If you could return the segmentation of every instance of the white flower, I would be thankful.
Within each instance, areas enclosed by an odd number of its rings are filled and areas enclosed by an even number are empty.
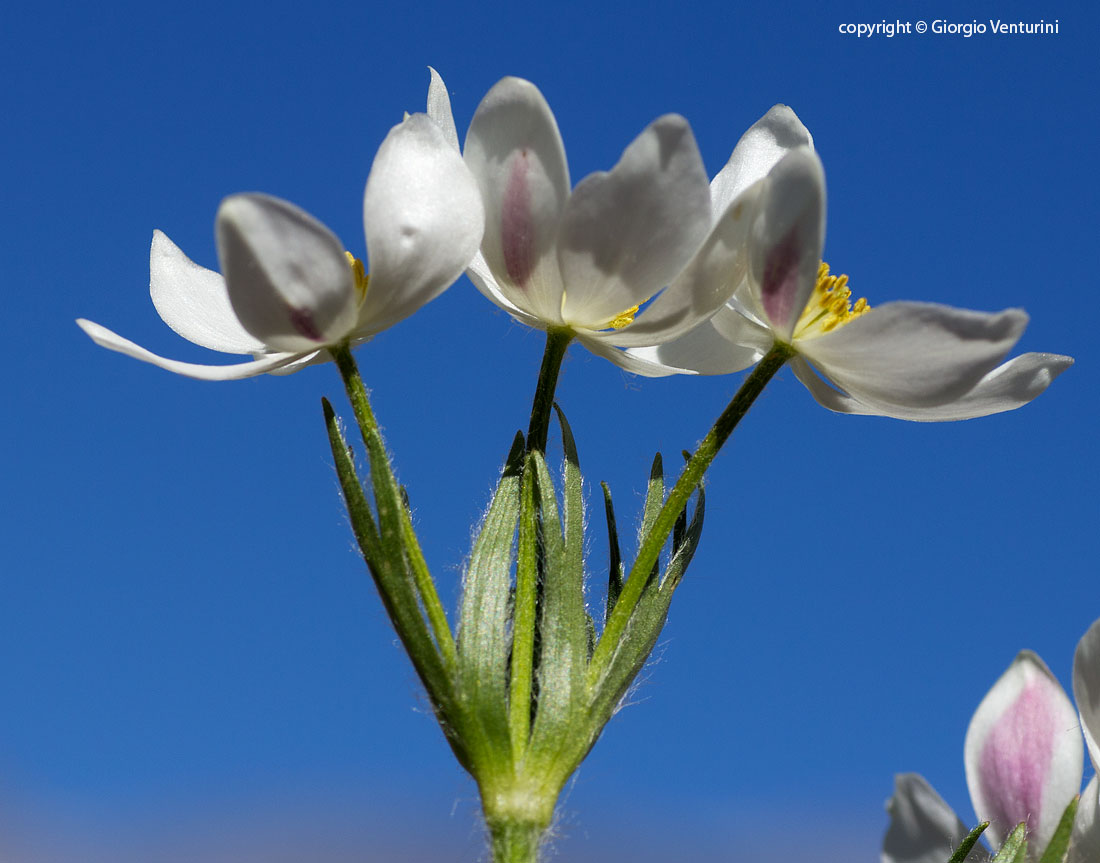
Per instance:
[[[927,421],[964,419],[1017,408],[1039,395],[1056,376],[1074,362],[1067,356],[1032,352],[1000,364],[1027,324],[1027,315],[1017,308],[989,314],[929,303],[891,302],[871,309],[863,299],[852,307],[846,277],[832,277],[821,261],[825,229],[825,176],[807,130],[790,109],[777,105],[745,134],[711,187],[718,207],[722,200],[738,202],[753,210],[748,216],[746,265],[727,277],[737,283],[721,289],[733,298],[707,322],[672,343],[630,350],[637,359],[665,366],[667,370],[714,374],[738,371],[755,362],[777,342],[789,345],[796,354],[791,361],[794,372],[818,402],[833,411]]]
[[[190,341],[213,350],[255,356],[254,361],[231,365],[201,365],[162,358],[90,320],[76,321],[97,344],[180,374],[207,380],[239,379],[267,372],[286,372],[328,357],[323,348],[345,341],[361,342],[403,319],[439,294],[460,275],[477,249],[483,228],[483,208],[473,178],[441,128],[425,114],[415,114],[391,130],[375,155],[364,196],[364,222],[370,271],[369,286],[361,265],[328,228],[299,208],[281,199],[259,194],[233,195],[222,202],[216,217],[216,240],[223,276],[194,263],[160,231],[154,233],[150,255],[150,293],[158,313],[171,328]]]
[[[981,702],[968,727],[964,749],[967,781],[976,816],[991,823],[985,834],[997,848],[1019,822],[1027,822],[1030,861],[1038,860],[1050,841],[1066,807],[1081,789],[1083,749],[1077,714],[1061,686],[1038,656],[1026,651],[1020,654]],[[883,846],[882,863],[943,863],[968,832],[960,820],[921,776],[910,774],[897,777],[896,792],[887,805],[892,821]],[[1100,750],[1095,743],[1100,729],[1100,621],[1096,621],[1079,643],[1074,662],[1074,690],[1093,766],[1100,767]],[[1097,811],[1097,780],[1094,776],[1080,800],[1067,859],[1069,863],[1096,863],[1100,858],[1100,818]]]
[[[689,124],[679,115],[666,115],[653,122],[627,147],[613,170],[590,175],[572,189],[563,145],[554,116],[538,88],[523,79],[505,77],[492,88],[475,111],[465,142],[465,160],[477,180],[485,205],[485,231],[480,253],[471,263],[467,274],[484,295],[524,324],[544,330],[567,330],[590,350],[629,369],[644,370],[650,364],[632,359],[620,347],[659,343],[682,334],[714,312],[729,297],[714,295],[702,280],[680,281],[675,278],[705,241],[713,257],[728,256],[727,244],[742,226],[733,219],[708,239],[711,219],[707,177]],[[454,124],[444,95],[433,114],[441,125]]]

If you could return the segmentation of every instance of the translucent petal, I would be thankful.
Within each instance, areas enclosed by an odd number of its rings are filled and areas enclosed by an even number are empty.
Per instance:
[[[660,377],[676,374],[696,374],[693,370],[674,367],[661,362],[650,349],[641,349],[623,350],[618,348],[601,333],[578,333],[576,339],[592,353],[607,359],[628,372],[648,377]]]
[[[789,152],[798,147],[813,147],[812,137],[793,110],[781,103],[773,107],[742,135],[726,164],[711,183],[712,211],[716,220],[742,191],[761,179]]]
[[[817,338],[797,341],[796,348],[833,384],[867,406],[893,416],[892,408],[911,411],[946,405],[970,393],[997,366],[1023,333],[1028,318],[1022,310],[1011,309],[996,313],[983,313],[928,303],[894,302],[880,305],[855,320]]]
[[[819,159],[811,149],[803,147],[791,151],[768,173],[766,190],[753,230],[750,276],[759,303],[780,340],[789,341],[795,325],[815,285],[824,242],[825,228],[825,196],[824,173]]]
[[[565,291],[561,317],[570,325],[599,329],[624,312],[649,300],[684,268],[706,237],[710,226],[709,189],[706,172],[688,122],[678,115],[666,115],[653,122],[628,146],[612,171],[590,174],[574,190],[563,216],[558,242],[558,255]]]
[[[906,420],[927,422],[964,420],[1016,409],[1039,396],[1056,377],[1074,363],[1071,357],[1045,353],[1027,353],[1006,362],[983,377],[974,388],[961,397],[941,405],[915,407],[899,404],[889,404],[876,400],[875,404],[865,404],[855,397],[838,391],[823,381],[807,362],[799,358],[791,362],[796,375],[821,405],[831,410],[843,413],[885,416]]]
[[[485,205],[485,232],[481,250],[500,290],[516,306],[549,323],[560,323],[562,287],[555,248],[560,218],[570,194],[570,184],[564,149],[555,119],[540,91],[532,84],[519,78],[506,78],[497,83],[484,98],[475,113],[465,141],[464,157],[478,184]]]
[[[967,781],[977,818],[990,821],[988,834],[994,846],[999,846],[1017,823],[1026,821],[1033,838],[1029,847],[1038,850],[1045,849],[1067,805],[1081,788],[1083,749],[1075,709],[1058,682],[1038,656],[1024,650],[989,691],[974,714],[967,731],[964,750]]]
[[[964,824],[921,775],[909,773],[895,776],[895,794],[887,801],[886,808],[891,820],[883,844],[882,863],[945,863],[969,832]],[[969,863],[989,858],[976,847],[967,858]]]
[[[1097,863],[1100,859],[1100,795],[1100,778],[1093,776],[1081,796],[1071,836],[1071,841],[1066,863]]]
[[[757,362],[764,355],[762,350],[733,343],[716,329],[714,317],[704,322],[678,338],[660,345],[629,348],[628,353],[637,359],[659,364],[677,372],[709,375],[726,374],[740,371]]]
[[[429,70],[431,78],[428,92],[426,113],[441,129],[448,144],[457,152],[460,148],[455,121],[453,117],[449,95],[443,80],[437,71],[429,66]]]
[[[286,353],[274,354],[255,361],[221,366],[197,364],[166,359],[143,348],[100,325],[84,319],[77,319],[76,323],[98,345],[184,376],[211,381],[237,380],[275,371],[292,364],[313,357],[312,353]]]
[[[1079,642],[1075,652],[1073,676],[1073,691],[1080,715],[1085,739],[1094,769],[1100,772],[1100,620],[1097,620],[1089,629]]]
[[[377,152],[364,195],[364,222],[371,275],[355,333],[359,337],[376,333],[406,317],[439,294],[457,279],[476,253],[484,225],[484,214],[477,186],[457,150],[450,146],[441,128],[425,114],[413,115],[391,130]]]
[[[627,346],[650,346],[677,338],[709,318],[731,298],[735,291],[746,283],[749,263],[748,237],[756,207],[765,184],[759,183],[746,190],[737,203],[726,210],[683,272],[631,323],[616,333],[616,344]]]
[[[467,276],[477,289],[488,299],[522,323],[535,328],[545,328],[545,322],[531,314],[517,307],[510,301],[497,284],[490,271],[480,250],[469,265],[466,271]]]
[[[226,198],[219,207],[216,222],[218,252],[232,308],[243,327],[269,349],[304,353],[348,336],[356,322],[358,300],[343,244],[331,231],[306,212],[284,200],[252,192]]]
[[[242,327],[231,306],[224,278],[220,274],[195,264],[160,230],[154,232],[150,250],[150,294],[155,307],[161,317],[175,332],[194,343],[213,350],[231,353],[248,354],[264,351],[264,346]]]

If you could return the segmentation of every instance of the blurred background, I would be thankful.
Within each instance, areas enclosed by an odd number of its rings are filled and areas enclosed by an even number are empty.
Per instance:
[[[221,362],[165,327],[148,301],[148,241],[159,227],[200,264],[216,268],[212,218],[223,195],[254,189],[289,198],[325,222],[362,256],[361,194],[376,146],[404,111],[423,110],[430,63],[446,78],[461,134],[486,89],[508,73],[534,80],[557,113],[574,181],[609,166],[653,117],[674,110],[690,119],[710,174],[718,172],[741,133],[776,101],[790,104],[813,132],[830,184],[826,260],[872,303],[916,298],[984,310],[1024,306],[1033,319],[1018,348],[1074,354],[1078,362],[1036,402],[1018,411],[964,423],[928,425],[828,414],[786,370],[770,385],[710,472],[706,531],[646,677],[562,796],[557,860],[876,861],[895,772],[919,771],[971,822],[961,750],[971,712],[1020,648],[1037,650],[1067,686],[1075,643],[1100,612],[1095,543],[1098,506],[1097,239],[1097,11],[1080,3],[943,4],[736,3],[360,4],[161,2],[47,3],[7,12],[0,28],[0,190],[4,417],[0,472],[0,859],[7,863],[484,860],[475,787],[451,758],[354,548],[332,468],[319,406],[323,394],[350,416],[332,365],[234,383],[194,382],[95,347],[72,322],[85,316],[171,358]],[[544,340],[490,305],[464,278],[438,300],[357,352],[444,600],[456,605],[463,561],[514,430],[525,426]],[[566,360],[558,396],[574,427],[590,492],[592,603],[598,606],[607,569],[598,481],[610,482],[624,533],[636,522],[651,457],[659,448],[670,466],[702,436],[738,386],[740,377],[637,379],[574,346]],[[933,20],[951,10],[958,22],[1059,20],[1056,36],[841,35],[841,24]]]

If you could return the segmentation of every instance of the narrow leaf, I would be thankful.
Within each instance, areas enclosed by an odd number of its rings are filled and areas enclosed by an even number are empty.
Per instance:
[[[535,469],[543,543],[543,604],[540,622],[541,641],[538,668],[538,700],[528,757],[544,765],[558,764],[560,754],[575,733],[575,719],[582,716],[585,708],[584,686],[588,652],[588,622],[584,605],[583,580],[579,557],[574,556],[563,536],[553,484],[542,454],[536,451],[531,454]]]
[[[1074,821],[1081,795],[1076,795],[1067,806],[1062,815],[1049,844],[1042,854],[1039,863],[1064,863],[1068,854]]]
[[[485,734],[496,743],[508,745],[507,700],[508,657],[511,646],[509,626],[511,575],[517,521],[519,517],[519,488],[522,469],[524,437],[517,433],[471,555],[464,583],[458,639],[458,667],[463,695],[473,714],[477,716]]]
[[[1021,821],[1007,838],[991,863],[1024,863],[1027,856],[1026,823]]]
[[[948,863],[963,863],[970,852],[977,843],[981,835],[989,827],[989,822],[982,822],[970,831],[960,844],[947,862]]]
[[[603,490],[609,545],[609,575],[605,621],[610,617],[622,589],[624,573],[611,494],[607,482],[602,482],[601,486]]]

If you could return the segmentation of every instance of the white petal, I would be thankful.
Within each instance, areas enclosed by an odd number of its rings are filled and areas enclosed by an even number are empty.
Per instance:
[[[1073,678],[1073,691],[1082,722],[1082,728],[1094,769],[1100,771],[1100,619],[1089,628],[1079,643],[1075,651]]]
[[[242,327],[231,306],[224,278],[220,274],[195,264],[163,233],[157,229],[153,236],[150,251],[150,292],[153,303],[162,319],[177,333],[195,344],[217,351],[246,354],[261,352],[265,347]]]
[[[881,863],[945,863],[969,832],[964,824],[923,777],[917,774],[901,774],[895,777],[895,794],[887,801],[886,808],[890,818],[890,824],[884,839]],[[978,845],[967,859],[972,863],[985,857]]]
[[[371,276],[355,333],[359,337],[376,333],[406,317],[439,294],[457,279],[476,253],[484,225],[484,213],[475,182],[456,149],[451,148],[439,127],[428,116],[416,113],[391,130],[380,147],[369,175],[364,198],[364,221]]]
[[[460,148],[455,121],[453,117],[449,95],[443,80],[436,70],[429,66],[431,79],[428,92],[426,113],[441,129],[448,144],[457,152]]]
[[[172,360],[158,356],[96,323],[83,319],[77,319],[77,323],[92,340],[100,346],[152,364],[174,373],[198,379],[213,381],[238,380],[277,370],[313,356],[313,354],[291,353],[274,354],[258,360],[238,364],[219,366],[196,364]]]
[[[520,322],[532,327],[545,329],[545,321],[513,305],[497,284],[480,251],[475,254],[466,271],[466,275],[481,293]]]
[[[599,330],[624,312],[649,300],[681,271],[705,239],[710,226],[709,189],[705,169],[688,122],[678,115],[666,115],[653,122],[629,145],[612,171],[590,174],[575,189],[563,215],[558,242],[558,254],[565,291],[561,314],[567,324]]]
[[[555,248],[560,218],[569,197],[570,183],[563,144],[552,112],[536,86],[519,78],[506,78],[497,83],[484,98],[475,113],[466,138],[464,156],[478,184],[485,206],[485,233],[481,250],[498,286],[513,304],[552,324],[560,324],[562,287]]]
[[[306,352],[347,337],[356,323],[358,302],[353,276],[341,242],[329,229],[300,208],[284,200],[262,194],[242,194],[225,198],[218,210],[216,228],[218,252],[234,312],[245,329],[271,350],[294,352]]]
[[[735,147],[727,163],[711,183],[712,211],[716,220],[742,191],[761,179],[791,150],[803,146],[813,148],[812,137],[793,110],[785,105],[779,104],[774,106],[759,120],[744,133]]]
[[[820,404],[831,410],[843,413],[885,416],[906,420],[927,422],[964,420],[1016,409],[1040,395],[1057,376],[1073,364],[1073,359],[1066,356],[1043,353],[1027,353],[1008,361],[984,376],[974,388],[959,398],[941,405],[926,407],[911,407],[903,405],[865,404],[852,396],[838,391],[823,381],[805,360],[797,358],[791,363],[796,375]]]
[[[628,325],[617,333],[616,344],[630,346],[649,346],[674,339],[709,318],[731,298],[737,289],[746,284],[749,265],[748,239],[756,207],[764,187],[762,182],[747,189],[736,203],[725,211],[689,264],[663,292]]]
[[[1066,806],[1079,791],[1082,774],[1083,750],[1076,713],[1063,689],[1039,657],[1028,651],[1023,651],[980,703],[968,727],[964,749],[967,781],[977,818],[990,821],[988,833],[994,845],[998,847],[1018,822],[1026,821],[1033,839],[1028,845],[1038,851],[1046,848]]]
[[[678,338],[660,345],[630,348],[627,352],[636,359],[659,364],[676,372],[709,375],[727,374],[742,370],[758,361],[763,355],[762,350],[733,343],[717,330],[713,317]]]
[[[798,341],[796,347],[829,381],[866,405],[883,409],[888,415],[892,406],[907,409],[936,407],[955,401],[975,389],[1015,344],[1026,326],[1027,316],[1022,310],[1010,309],[997,313],[982,313],[929,303],[891,302],[875,308],[855,320],[817,338]]]
[[[815,285],[824,242],[825,228],[825,196],[824,173],[819,158],[811,149],[804,147],[790,151],[768,174],[765,196],[753,229],[751,277],[761,307],[781,340],[789,341],[794,327]]]
[[[1097,863],[1100,859],[1100,795],[1100,778],[1093,776],[1081,796],[1072,832],[1069,853],[1065,863]]]
[[[648,377],[660,377],[676,374],[696,374],[693,370],[674,367],[663,363],[652,354],[651,349],[620,350],[604,337],[604,333],[578,333],[576,337],[578,341],[593,353],[609,360],[627,372]]]

